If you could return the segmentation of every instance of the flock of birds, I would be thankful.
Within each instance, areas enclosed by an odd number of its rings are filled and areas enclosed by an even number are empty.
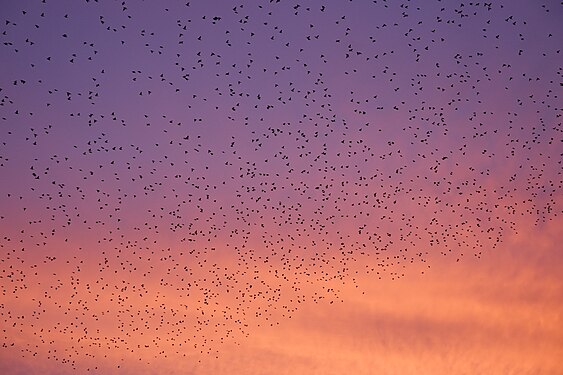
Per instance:
[[[501,244],[505,234],[529,219],[539,226],[561,214],[561,48],[563,37],[558,2],[376,1],[261,1],[227,2],[51,1],[8,1],[1,4],[0,55],[0,325],[2,329],[0,357],[45,358],[70,368],[94,370],[102,358],[112,358],[118,367],[132,358],[146,362],[156,358],[218,354],[224,341],[244,339],[256,326],[282,324],[306,301],[330,303],[343,301],[342,284],[357,284],[358,275],[398,278],[410,270],[421,272],[439,255],[458,260],[479,256]]]

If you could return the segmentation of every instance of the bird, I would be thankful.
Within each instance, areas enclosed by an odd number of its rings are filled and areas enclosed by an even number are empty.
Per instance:
[[[428,1],[421,3],[379,1],[290,5],[282,1],[211,4],[201,1],[179,3],[88,1],[67,7],[65,2],[17,3],[1,12],[2,72],[0,79],[0,218],[2,354],[31,363],[45,360],[78,373],[120,369],[138,363],[156,367],[160,360],[196,362],[220,355],[225,342],[241,343],[262,327],[282,325],[304,305],[346,303],[345,285],[361,288],[358,275],[394,280],[427,270],[437,255],[458,261],[482,258],[502,245],[508,233],[519,231],[525,218],[540,226],[561,217],[561,194],[560,47],[561,33],[556,5]]]

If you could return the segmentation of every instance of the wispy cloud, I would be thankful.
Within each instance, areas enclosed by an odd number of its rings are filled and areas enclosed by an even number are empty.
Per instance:
[[[435,266],[423,276],[411,275],[399,280],[360,280],[366,286],[365,295],[352,288],[346,291],[345,304],[307,304],[292,320],[281,327],[258,330],[244,345],[226,350],[218,361],[206,363],[197,370],[196,374],[208,374],[218,371],[245,374],[466,374],[559,374],[563,369],[558,360],[563,354],[563,284],[559,279],[560,261],[543,268],[545,259],[558,259],[556,245],[562,238],[555,223],[540,231],[532,230],[509,239],[506,246],[476,262],[435,262]]]

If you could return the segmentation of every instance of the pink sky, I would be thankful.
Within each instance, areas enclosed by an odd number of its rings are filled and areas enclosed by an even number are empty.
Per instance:
[[[450,259],[435,259],[423,275],[413,270],[397,280],[362,277],[358,283],[361,289],[351,285],[343,291],[345,303],[304,303],[292,318],[273,326],[254,327],[250,336],[236,344],[227,342],[221,349],[219,355],[206,355],[187,358],[179,353],[139,362],[136,355],[104,349],[101,353],[108,358],[91,361],[103,373],[164,373],[213,374],[220,373],[243,374],[374,374],[433,374],[468,373],[559,374],[563,369],[558,359],[563,353],[563,327],[562,316],[563,286],[560,279],[562,265],[556,244],[562,240],[559,222],[554,222],[539,230],[532,227],[507,239],[503,247],[479,260],[454,262]],[[24,360],[17,355],[36,340],[30,329],[17,337],[15,347],[2,352],[3,371],[12,372],[19,368],[25,373],[74,373],[69,368],[43,360],[46,353],[40,353],[37,361]],[[66,345],[64,340],[51,348],[63,351]],[[88,358],[78,357],[80,363],[88,363]],[[122,364],[120,369],[115,368],[115,362]]]

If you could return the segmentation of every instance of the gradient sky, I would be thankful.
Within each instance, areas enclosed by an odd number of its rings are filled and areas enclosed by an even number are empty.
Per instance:
[[[1,374],[123,373],[128,374],[475,374],[562,374],[558,360],[563,354],[563,256],[557,244],[563,240],[561,213],[561,47],[563,40],[560,3],[527,1],[470,2],[450,1],[247,1],[3,1],[0,7],[0,280]]]

